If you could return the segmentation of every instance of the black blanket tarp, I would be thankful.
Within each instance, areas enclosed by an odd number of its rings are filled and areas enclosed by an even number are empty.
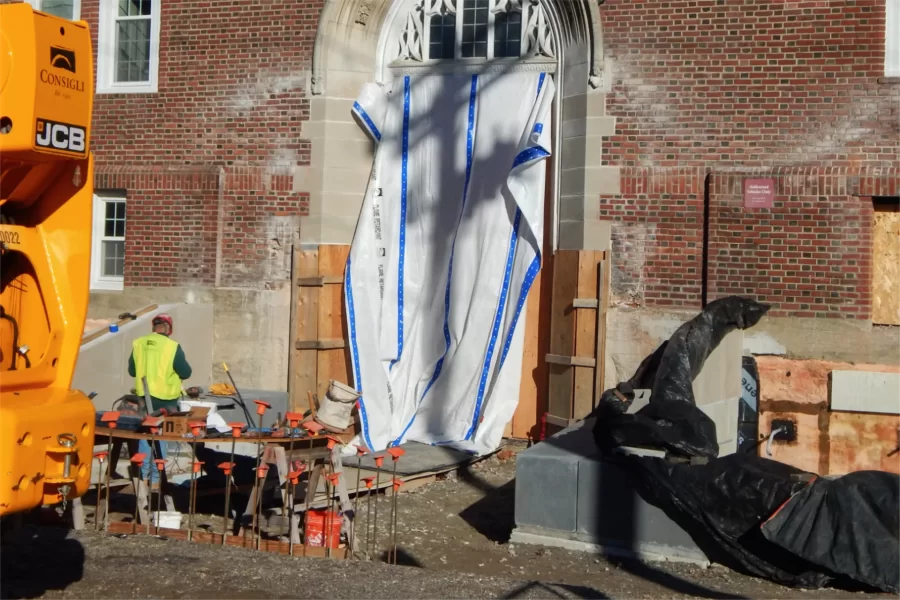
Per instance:
[[[597,417],[594,433],[598,446],[605,449],[623,446],[658,448],[679,456],[715,458],[718,454],[717,434],[714,422],[696,406],[693,390],[693,381],[699,373],[708,357],[726,335],[736,329],[746,329],[758,323],[770,307],[750,299],[733,296],[710,302],[700,314],[677,329],[670,339],[643,361],[632,378],[603,394],[597,407],[591,415]],[[633,389],[648,388],[652,390],[649,403],[634,414],[625,414],[634,398]]]
[[[617,458],[631,475],[639,494],[648,502],[660,508],[686,531],[710,559],[738,571],[766,578],[782,584],[801,587],[821,587],[834,578],[823,570],[766,539],[759,528],[778,508],[806,485],[805,481],[791,476],[805,472],[779,462],[748,454],[732,454],[701,465],[673,464],[662,459],[630,456]]]
[[[762,526],[762,534],[767,540],[792,553],[826,569],[887,592],[900,593],[900,476],[883,471],[857,471],[832,480],[818,477],[794,496],[770,519]]]

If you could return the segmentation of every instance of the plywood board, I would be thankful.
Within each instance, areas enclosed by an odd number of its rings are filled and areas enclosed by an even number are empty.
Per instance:
[[[575,349],[575,312],[571,305],[577,293],[579,266],[579,251],[563,250],[556,253],[554,264],[549,353],[559,355],[572,356]],[[565,418],[571,418],[574,380],[573,375],[573,367],[558,365],[548,365],[549,374],[548,397],[548,413]]]
[[[318,339],[346,339],[344,312],[344,291],[342,283],[329,283],[319,288],[318,318]],[[319,350],[317,357],[317,380],[316,387],[319,398],[323,397],[331,379],[351,385],[350,370],[349,347]],[[348,245],[321,245],[318,251],[318,271],[320,276],[331,281],[343,281],[337,278],[344,274],[346,262],[350,249]]]
[[[543,358],[549,352],[550,310],[552,287],[553,256],[545,254],[541,271],[537,275],[527,298],[525,312],[525,332],[519,402],[512,420],[509,436],[518,439],[538,439],[541,416],[547,411],[548,379],[547,365]]]
[[[594,359],[596,350],[596,308],[592,309],[575,309],[575,357]],[[595,362],[594,366],[574,366],[573,414],[570,418],[583,418],[593,409]],[[598,259],[602,256],[603,252],[584,251],[579,252],[578,265],[577,298],[596,299],[598,288]]]
[[[896,204],[892,205],[876,204],[874,214],[873,243],[873,282],[872,319],[875,324],[900,325],[900,207]]]
[[[292,284],[299,289],[291,295],[297,298],[294,310],[294,341],[314,341],[318,339],[318,304],[320,287],[297,287],[297,279],[318,276],[318,251],[314,249],[297,249],[294,253],[293,280]],[[317,350],[313,349],[297,350],[292,343],[291,353],[289,386],[291,410],[303,412],[307,406],[307,391],[316,391]]]

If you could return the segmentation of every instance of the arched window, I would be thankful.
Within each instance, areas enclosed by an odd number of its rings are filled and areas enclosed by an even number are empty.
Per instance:
[[[539,0],[416,0],[414,8],[407,14],[407,21],[398,41],[396,63],[424,63],[453,60],[538,59],[551,59],[555,56],[553,35]]]

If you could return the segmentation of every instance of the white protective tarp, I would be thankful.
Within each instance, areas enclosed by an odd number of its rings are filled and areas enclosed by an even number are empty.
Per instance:
[[[403,76],[384,87],[368,84],[353,107],[354,115],[376,143],[374,166],[345,270],[345,300],[355,388],[360,392],[361,443],[376,451],[407,441],[448,445],[479,454],[495,450],[519,400],[526,296],[539,269],[543,224],[546,163],[549,155],[551,108],[555,87],[551,75],[537,72]]]

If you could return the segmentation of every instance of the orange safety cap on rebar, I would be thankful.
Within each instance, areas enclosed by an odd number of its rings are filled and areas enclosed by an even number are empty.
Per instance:
[[[402,480],[398,479],[393,479],[392,484],[394,492],[398,491],[401,486],[404,482]]]
[[[269,466],[265,464],[261,464],[257,469],[257,477],[261,479],[265,478],[269,469]]]
[[[192,469],[194,473],[199,473],[201,470],[201,466],[205,464],[205,462],[203,461],[194,461],[192,464]]]
[[[315,435],[316,434],[324,429],[324,427],[316,421],[311,420],[301,423],[301,426],[309,432]]]
[[[302,471],[292,471],[288,473],[288,477],[290,481],[293,485],[297,485],[299,481],[299,477],[302,475]]]
[[[266,410],[271,408],[271,404],[262,400],[256,400],[252,401],[258,406],[256,411],[258,415],[264,415]]]
[[[101,417],[101,422],[106,423],[108,427],[112,429],[116,427],[118,420],[120,416],[120,411],[105,411]]]
[[[288,422],[291,428],[296,428],[303,418],[303,414],[296,412],[285,412],[285,418]]]
[[[358,456],[361,457],[368,453],[369,451],[368,447],[356,445],[357,453]]]
[[[102,463],[107,457],[109,453],[106,451],[101,451],[103,452],[98,452],[93,455],[95,459],[96,458]]]
[[[332,486],[337,486],[338,483],[340,478],[340,473],[332,473],[327,475],[326,474],[326,479],[330,482]]]
[[[376,467],[380,468],[383,464],[385,457],[384,455],[377,455],[373,457],[376,464]]]
[[[146,457],[146,453],[135,453],[135,454],[131,456],[130,461],[131,462],[136,464],[143,463],[143,462]]]
[[[326,436],[326,437],[328,441],[327,443],[327,447],[329,450],[334,449],[335,446],[342,443],[340,439],[330,435]]]
[[[375,480],[375,476],[371,476],[363,479],[363,483],[364,482],[367,489],[371,489]]]
[[[205,430],[207,425],[205,421],[191,421],[186,424],[191,428],[191,432],[195,437],[201,434],[203,430]]]
[[[238,438],[236,437],[241,437],[241,434],[244,427],[244,423],[236,422],[232,422],[227,425],[232,428],[232,436]]]
[[[157,470],[161,471],[165,470],[165,467],[166,463],[165,459],[155,459],[154,462],[156,466]]]
[[[223,462],[216,466],[223,471],[226,476],[230,475],[232,470],[236,463],[227,462]]]
[[[387,452],[392,456],[392,460],[396,462],[405,452],[404,450],[398,447],[392,447],[387,449]]]

